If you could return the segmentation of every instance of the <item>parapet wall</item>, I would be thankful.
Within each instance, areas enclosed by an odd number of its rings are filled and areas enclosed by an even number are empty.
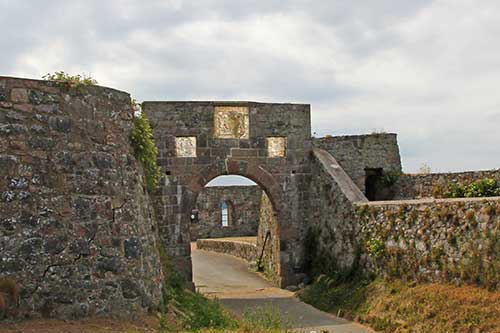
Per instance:
[[[198,249],[203,250],[210,251],[227,254],[246,260],[250,263],[254,263],[257,259],[257,248],[255,244],[234,239],[198,239],[196,243]]]
[[[196,208],[198,215],[198,220],[191,224],[190,228],[191,236],[191,240],[195,240],[199,238],[218,238],[223,237],[256,236],[259,223],[259,214],[260,198],[262,194],[262,190],[257,186],[211,186],[203,189],[198,196],[196,203]],[[221,205],[224,200],[228,204],[229,226],[222,226],[222,209]]]
[[[90,315],[130,317],[156,306],[159,301],[162,275],[155,240],[155,225],[144,186],[141,168],[132,153],[128,138],[133,125],[133,114],[129,94],[107,88],[91,86],[68,90],[59,88],[52,82],[0,77],[0,278],[13,278],[20,288],[20,315],[70,318]]]
[[[487,178],[500,181],[500,169],[495,170],[474,171],[447,173],[412,174],[403,174],[398,180],[394,187],[395,191],[395,199],[411,199],[435,197],[437,198],[441,197],[449,184],[464,184]]]
[[[500,197],[452,199],[430,199],[363,203],[357,205],[357,214],[360,220],[361,236],[370,259],[368,262],[370,270],[392,276],[431,281],[461,281],[480,284],[492,288],[500,288]]]

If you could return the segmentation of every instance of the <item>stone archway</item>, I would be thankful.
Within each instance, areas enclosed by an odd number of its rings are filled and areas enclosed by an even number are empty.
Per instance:
[[[301,104],[274,104],[247,102],[144,102],[143,109],[151,123],[159,152],[158,162],[164,175],[159,191],[154,197],[156,216],[162,245],[173,260],[175,268],[184,273],[188,280],[192,280],[192,271],[189,234],[190,216],[198,194],[211,179],[221,175],[239,175],[254,180],[268,195],[279,223],[280,253],[280,285],[298,284],[303,275],[303,248],[300,232],[307,217],[307,185],[310,179],[310,165],[309,161],[311,149],[310,122],[310,106]]]
[[[255,182],[263,192],[271,203],[271,210],[277,225],[277,230],[273,230],[272,234],[272,238],[267,241],[268,246],[270,246],[270,242],[277,243],[277,252],[281,248],[280,244],[287,241],[286,237],[291,233],[285,233],[282,234],[280,230],[286,230],[286,226],[282,229],[281,226],[285,224],[285,221],[289,220],[283,207],[286,206],[283,201],[284,196],[279,186],[272,176],[261,166],[257,168],[249,168],[250,171],[244,174],[240,173],[231,173],[226,168],[225,172],[219,174],[220,170],[215,165],[209,168],[213,171],[205,170],[206,173],[199,174],[194,176],[192,182],[188,185],[188,189],[184,193],[182,201],[191,208],[186,208],[191,210],[195,207],[198,196],[203,189],[211,180],[224,175],[236,175],[245,177]],[[286,280],[287,272],[286,266],[282,266],[280,258],[287,255],[286,251],[274,258],[273,266],[277,268],[277,275],[275,283],[279,285],[284,285]],[[246,164],[245,161],[228,160],[227,166],[236,162]],[[204,177],[203,174],[211,176],[209,177]],[[188,276],[191,273],[187,272]]]

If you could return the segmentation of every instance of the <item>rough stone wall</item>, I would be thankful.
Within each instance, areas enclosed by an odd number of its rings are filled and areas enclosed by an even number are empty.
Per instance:
[[[357,212],[361,225],[361,238],[366,245],[372,239],[372,251],[367,251],[370,258],[368,262],[371,270],[380,272],[386,275],[432,281],[461,281],[477,283],[493,288],[500,288],[500,196],[489,198],[453,199],[429,199],[386,202],[374,202],[358,205]]]
[[[279,285],[280,261],[280,250],[279,225],[269,198],[264,191],[262,192],[260,204],[259,225],[257,239],[257,264],[267,278],[275,284]]]
[[[261,191],[258,186],[211,186],[203,189],[198,196],[196,203],[196,208],[198,211],[198,221],[190,224],[191,240],[195,240],[199,238],[215,238],[226,237],[249,236],[256,236],[259,222],[259,210]],[[221,205],[223,201],[229,202],[230,222],[229,226],[222,226],[222,222]]]
[[[132,317],[159,303],[161,274],[155,242],[155,226],[143,184],[141,168],[131,153],[128,137],[133,125],[133,114],[128,94],[111,89],[93,86],[75,90],[62,90],[50,82],[0,77],[0,278],[14,278],[20,287],[20,315],[68,318],[90,315]]]
[[[366,202],[367,200],[362,193],[335,159],[327,151],[315,148],[312,163],[312,179],[310,185],[310,216],[307,223],[309,228],[306,232],[311,239],[310,244],[306,244],[306,255],[309,261],[307,265],[314,265],[318,267],[309,267],[310,270],[318,270],[327,274],[336,271],[349,270],[355,262],[359,249],[359,225],[355,213],[354,202]],[[361,258],[364,262],[367,258]]]
[[[308,259],[317,267],[309,267],[317,272],[340,276],[352,273],[352,268],[359,267],[361,271],[376,273],[389,276],[429,281],[447,281],[479,283],[490,288],[498,288],[500,279],[500,197],[460,199],[428,199],[396,201],[367,202],[360,193],[356,193],[355,186],[331,156],[324,151],[314,149],[313,174],[311,185],[311,218],[308,222],[313,241],[309,245]]]
[[[449,184],[464,184],[487,178],[494,179],[500,182],[500,169],[495,170],[476,171],[449,173],[411,174],[405,174],[400,177],[394,187],[395,189],[395,199],[412,199],[434,197],[440,198]]]
[[[252,264],[256,261],[257,255],[257,249],[256,245],[251,243],[239,241],[232,239],[228,240],[220,239],[198,239],[196,243],[198,249],[222,253],[227,254],[238,257],[247,261]]]
[[[159,152],[158,163],[161,167],[164,178],[155,199],[155,211],[159,221],[159,230],[163,245],[172,258],[176,268],[184,273],[188,280],[192,280],[190,252],[189,217],[191,210],[195,207],[197,195],[210,180],[220,175],[235,174],[247,177],[259,184],[266,192],[273,203],[280,227],[280,275],[283,285],[293,283],[302,276],[303,257],[300,228],[308,213],[309,156],[311,149],[310,106],[298,104],[280,104],[245,102],[144,102],[143,108],[151,122]],[[278,156],[281,150],[277,149],[271,156],[267,149],[271,138],[280,138],[286,140],[286,156]],[[215,121],[228,121],[228,128],[215,130]],[[224,111],[233,108],[239,112],[227,118]],[[249,124],[248,128],[241,129],[240,124]],[[225,137],[216,137],[217,132],[222,132]],[[239,111],[248,109],[247,115]],[[226,138],[232,134],[238,138]]]
[[[313,138],[313,146],[325,150],[331,154],[364,194],[365,188],[366,168],[382,168],[384,172],[391,171],[401,171],[401,163],[399,149],[397,142],[397,135],[390,133],[388,134],[380,134],[358,135],[341,136],[317,138]]]

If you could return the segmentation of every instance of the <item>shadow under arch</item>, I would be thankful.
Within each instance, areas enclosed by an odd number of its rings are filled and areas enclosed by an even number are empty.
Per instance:
[[[228,159],[224,163],[216,162],[202,169],[197,173],[193,174],[191,179],[183,193],[181,201],[182,211],[189,212],[194,208],[199,194],[210,181],[220,176],[229,175],[236,175],[246,177],[254,182],[265,192],[268,197],[272,207],[274,215],[277,221],[277,235],[279,239],[280,247],[280,254],[278,257],[278,263],[276,263],[279,268],[278,274],[280,280],[279,284],[282,286],[286,285],[286,278],[289,268],[282,265],[281,257],[286,254],[281,250],[284,248],[281,244],[287,241],[287,237],[290,233],[287,230],[287,210],[284,209],[285,205],[285,195],[279,184],[276,180],[265,168],[260,165],[251,163],[247,161]]]

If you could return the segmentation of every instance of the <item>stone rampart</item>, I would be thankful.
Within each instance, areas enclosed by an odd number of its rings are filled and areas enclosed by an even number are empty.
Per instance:
[[[154,307],[159,303],[162,276],[155,241],[155,225],[143,181],[141,167],[133,156],[128,137],[133,127],[133,113],[129,94],[99,86],[87,86],[73,89],[59,88],[52,82],[0,77],[0,278],[13,278],[20,289],[19,311],[21,316],[38,316],[70,318],[92,315],[130,317]]]
[[[392,276],[431,281],[437,280],[478,283],[493,288],[499,287],[500,275],[500,197],[452,199],[430,199],[376,202],[357,204],[357,215],[360,220],[361,239],[370,260],[368,260],[370,270]]]

